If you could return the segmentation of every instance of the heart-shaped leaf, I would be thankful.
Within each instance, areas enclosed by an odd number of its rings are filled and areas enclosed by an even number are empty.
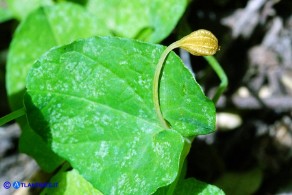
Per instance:
[[[160,92],[162,112],[173,128],[168,130],[162,128],[156,115],[152,98],[152,84],[156,64],[164,47],[157,45],[113,37],[96,37],[74,42],[72,44],[51,50],[40,58],[29,72],[27,79],[27,93],[25,97],[25,105],[30,126],[39,134],[56,153],[71,163],[74,168],[97,188],[106,194],[149,194],[155,192],[159,187],[167,185],[174,181],[178,173],[180,158],[184,143],[184,136],[192,136],[213,132],[215,125],[215,112],[214,105],[203,93],[191,74],[183,65],[181,60],[172,52],[167,59],[160,83]]]

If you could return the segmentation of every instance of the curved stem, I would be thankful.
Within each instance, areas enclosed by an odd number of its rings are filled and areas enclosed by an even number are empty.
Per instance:
[[[174,42],[165,49],[160,58],[156,67],[153,83],[153,99],[155,110],[157,114],[159,120],[161,124],[165,129],[169,129],[170,128],[163,116],[161,111],[159,97],[159,83],[160,76],[163,66],[165,60],[170,51],[178,47],[177,42]]]
[[[228,84],[228,79],[224,71],[216,59],[212,56],[203,56],[210,65],[216,73],[221,81],[221,82],[219,86],[217,89],[215,94],[212,100],[213,100],[214,104],[216,104],[219,98],[226,88]]]
[[[8,114],[9,115],[5,115],[5,116],[0,118],[0,126],[1,126],[11,121],[24,115],[25,115],[26,112],[24,107],[22,108],[21,108],[13,112]]]

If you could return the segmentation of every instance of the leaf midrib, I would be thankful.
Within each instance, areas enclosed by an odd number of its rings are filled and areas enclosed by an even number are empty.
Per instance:
[[[62,93],[53,91],[45,90],[39,91],[41,90],[36,90],[28,89],[27,91],[28,95],[30,92],[34,92],[42,94],[52,94],[58,96],[65,96],[70,97],[74,99],[79,99],[77,100],[88,102],[92,104],[105,107],[107,109],[116,111],[116,112],[125,114],[134,118],[138,119],[155,126],[158,129],[164,130],[161,126],[156,123],[155,123],[152,121],[146,120],[145,118],[141,118],[137,116],[119,109],[114,108],[106,104],[101,103],[93,101],[93,100],[87,98],[81,97],[71,94]]]

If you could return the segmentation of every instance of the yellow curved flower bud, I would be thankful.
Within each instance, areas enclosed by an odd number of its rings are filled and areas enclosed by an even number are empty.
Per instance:
[[[176,42],[176,46],[181,48],[187,51],[193,55],[200,56],[208,56],[213,55],[219,50],[218,41],[216,37],[209,31],[207,30],[201,29],[196,31],[195,31]]]

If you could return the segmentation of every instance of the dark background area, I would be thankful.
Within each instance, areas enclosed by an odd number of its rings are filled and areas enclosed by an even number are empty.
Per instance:
[[[243,189],[250,188],[249,194],[292,194],[292,83],[292,1],[265,1],[255,0],[247,2],[241,1],[226,1],[196,1],[192,3],[187,13],[187,23],[193,27],[209,29],[218,37],[221,50],[216,55],[224,69],[229,79],[229,87],[217,105],[218,110],[217,133],[205,136],[200,136],[195,140],[188,158],[188,175],[210,183],[214,183],[225,188],[226,194],[246,194]],[[202,58],[191,57],[191,63],[198,81],[203,84],[207,94],[212,94],[213,88],[220,82],[216,75],[208,67]],[[237,117],[241,120],[237,125],[228,127]],[[223,119],[223,114],[228,114],[229,117]],[[228,177],[229,184],[225,184]],[[257,186],[252,185],[258,182]]]

